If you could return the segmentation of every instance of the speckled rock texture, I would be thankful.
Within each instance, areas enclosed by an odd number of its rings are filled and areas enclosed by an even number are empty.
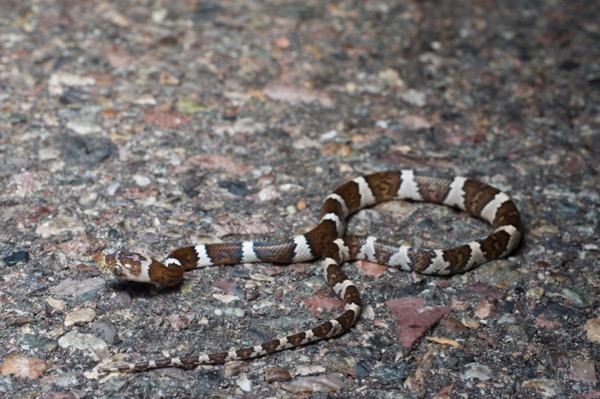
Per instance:
[[[600,90],[600,2],[591,0],[215,1],[2,0],[0,10],[0,396],[14,398],[580,398],[600,398],[600,246],[599,242]],[[97,375],[93,367],[105,363],[252,344],[313,325],[338,313],[339,305],[314,264],[218,266],[188,273],[183,284],[169,289],[104,280],[93,261],[93,255],[121,248],[149,252],[161,259],[174,248],[213,237],[225,240],[286,238],[314,227],[321,200],[340,183],[369,172],[407,168],[458,174],[484,181],[510,193],[521,210],[526,227],[525,241],[510,258],[492,262],[465,274],[446,278],[412,275],[362,262],[349,262],[344,268],[360,288],[366,306],[357,325],[341,337],[247,362],[126,374]],[[393,201],[358,213],[350,221],[350,231],[415,245],[452,246],[486,234],[486,224],[445,207]],[[431,311],[440,317],[412,336],[410,326]]]

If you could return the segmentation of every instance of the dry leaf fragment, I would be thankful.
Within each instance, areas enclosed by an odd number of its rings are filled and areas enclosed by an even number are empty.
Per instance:
[[[440,344],[453,346],[454,347],[460,347],[460,344],[456,341],[446,337],[430,336],[431,337],[427,337],[427,340],[435,342]]]

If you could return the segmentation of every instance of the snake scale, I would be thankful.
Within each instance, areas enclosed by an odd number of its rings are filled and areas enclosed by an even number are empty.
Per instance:
[[[486,184],[467,178],[403,170],[396,172],[381,172],[355,178],[339,187],[325,199],[320,212],[320,222],[315,228],[305,234],[281,242],[247,242],[204,244],[175,249],[163,263],[145,255],[124,251],[100,256],[98,262],[100,269],[107,277],[169,286],[178,284],[187,270],[215,265],[227,265],[252,262],[286,263],[305,262],[318,259],[326,282],[344,303],[342,314],[311,329],[252,346],[212,353],[197,353],[193,355],[148,360],[108,367],[98,367],[97,372],[138,371],[166,367],[188,367],[204,364],[220,364],[234,360],[246,360],[336,336],[349,329],[354,325],[361,311],[361,299],[357,287],[340,268],[341,264],[348,261],[362,259],[412,272],[424,274],[447,275],[464,272],[488,261],[506,256],[517,247],[523,234],[523,227],[518,209],[508,195]],[[345,221],[352,214],[363,208],[388,200],[408,200],[429,202],[454,207],[487,221],[494,230],[486,237],[449,249],[425,249],[387,243],[375,237],[351,236],[345,235]]]

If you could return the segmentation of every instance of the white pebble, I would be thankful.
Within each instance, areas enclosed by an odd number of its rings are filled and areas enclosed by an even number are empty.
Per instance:
[[[241,373],[236,382],[238,387],[243,391],[246,392],[250,392],[252,389],[251,383],[249,379],[248,378],[246,373]]]
[[[134,175],[133,178],[137,186],[141,187],[145,187],[151,184],[151,180],[148,177],[140,175]]]
[[[84,121],[79,121],[73,120],[75,121],[69,121],[66,126],[69,129],[81,135],[95,134],[99,133],[103,130],[100,126],[90,122]]]

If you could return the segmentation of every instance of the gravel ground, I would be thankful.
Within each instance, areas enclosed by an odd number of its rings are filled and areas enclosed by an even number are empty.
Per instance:
[[[0,9],[0,396],[14,398],[171,397],[266,398],[600,398],[599,220],[600,84],[600,1],[487,0],[377,1],[196,1],[2,0]],[[514,255],[451,278],[419,277],[357,261],[344,267],[360,288],[367,306],[356,327],[341,337],[247,362],[233,362],[226,365],[101,376],[92,370],[102,363],[249,344],[305,328],[336,314],[339,307],[313,264],[278,266],[263,264],[190,271],[182,285],[169,290],[103,280],[92,259],[95,254],[121,248],[144,251],[162,257],[175,248],[213,236],[224,240],[285,238],[314,226],[321,200],[337,185],[366,172],[406,168],[439,171],[476,178],[509,192],[520,207],[527,230],[524,242]],[[454,245],[488,232],[485,224],[440,206],[392,202],[358,213],[349,229],[418,245]],[[414,320],[431,311],[443,312],[443,318],[412,338],[396,309],[399,302]]]

